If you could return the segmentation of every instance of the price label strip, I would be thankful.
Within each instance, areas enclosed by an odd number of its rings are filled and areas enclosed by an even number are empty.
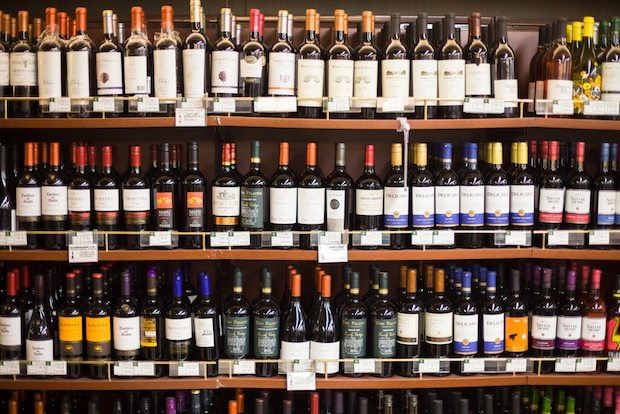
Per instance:
[[[555,364],[555,372],[560,373],[567,373],[576,372],[577,358],[557,358]]]
[[[0,246],[23,246],[27,245],[27,232],[23,231],[0,231]]]
[[[67,366],[66,361],[27,361],[27,375],[46,376],[63,376],[67,374]]]
[[[200,363],[196,361],[184,361],[174,364],[170,364],[169,369],[169,373],[171,377],[199,376],[200,376]]]
[[[116,376],[155,376],[155,366],[154,362],[144,361],[118,361],[114,363],[113,370],[113,374]]]
[[[250,232],[212,232],[210,236],[210,243],[211,247],[231,247],[250,246]]]
[[[89,244],[79,245],[68,245],[68,251],[69,263],[94,263],[98,262],[98,244],[94,243]]]
[[[20,375],[20,362],[18,361],[0,361],[0,376],[13,375]]]
[[[412,245],[421,246],[429,246],[433,245],[434,232],[431,230],[413,230],[411,237],[411,241]]]
[[[592,372],[596,371],[597,363],[596,359],[594,358],[577,358],[576,362],[575,371],[578,372]]]
[[[276,247],[292,247],[294,244],[293,232],[273,232],[271,235],[271,246]]]
[[[206,127],[206,113],[204,108],[176,108],[175,113],[175,126],[180,127]]]
[[[419,362],[419,367],[418,365],[419,373],[425,374],[423,373],[434,373],[432,374],[440,373],[441,369],[440,359],[421,359]]]
[[[455,241],[455,235],[454,231],[450,230],[434,230],[433,233],[433,245],[440,245],[438,246],[447,245],[453,245]]]
[[[236,112],[236,98],[223,98],[213,98],[213,113],[232,113]]]
[[[105,113],[116,112],[116,102],[114,97],[95,97],[93,101],[93,112],[103,112]]]
[[[379,246],[383,244],[383,233],[379,231],[365,231],[360,234],[360,246]]]
[[[316,390],[316,374],[313,372],[288,372],[286,375],[286,381],[287,391],[312,391]]]
[[[588,245],[594,245],[598,246],[603,245],[610,245],[610,232],[607,230],[592,230],[589,232]]]
[[[236,375],[254,375],[256,372],[256,362],[253,360],[248,360],[243,359],[239,360],[218,360],[218,369],[220,374],[227,375],[231,374]]]
[[[551,245],[560,245],[560,246],[569,244],[569,240],[570,234],[568,231],[558,230],[549,230],[548,235],[548,244]]]
[[[482,358],[472,358],[470,359],[466,359],[462,362],[463,366],[463,373],[485,373],[485,360]]]
[[[505,245],[520,246],[525,246],[529,245],[527,240],[527,236],[529,232],[525,231],[516,231],[512,230],[505,233]]]
[[[329,97],[326,102],[326,107],[327,112],[347,112],[350,110],[349,97]]]
[[[318,245],[318,263],[344,263],[348,262],[348,249],[346,244],[342,244],[338,245]]]
[[[368,374],[375,374],[377,370],[377,362],[375,359],[365,358],[355,359],[353,362],[353,373]]]
[[[172,244],[172,235],[171,231],[157,231],[149,233],[148,242],[149,246],[154,247],[170,247]]]
[[[511,373],[520,373],[527,372],[528,368],[528,360],[525,358],[517,358],[513,359],[507,359],[506,364],[506,372]]]
[[[49,98],[49,112],[60,113],[66,113],[71,112],[71,99],[67,97],[59,97],[55,98]]]
[[[614,357],[610,357],[608,360],[606,368],[608,372],[616,372],[620,371],[620,358]]]

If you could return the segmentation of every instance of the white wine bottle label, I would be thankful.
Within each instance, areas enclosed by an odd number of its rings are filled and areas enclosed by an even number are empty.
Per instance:
[[[297,92],[299,101],[297,105],[308,107],[322,107],[322,101],[324,85],[325,63],[322,59],[299,59],[297,63]]]
[[[551,350],[555,348],[555,341],[557,329],[557,316],[550,316],[532,315],[532,322],[531,332],[532,342],[532,347],[536,349]]]
[[[150,93],[149,79],[147,73],[147,56],[124,56],[124,82],[125,94],[129,95],[144,94]]]
[[[485,185],[485,224],[491,226],[507,226],[509,223],[510,199],[510,186],[506,185],[501,186],[499,185]]]
[[[327,60],[328,78],[328,96],[338,98],[348,98],[353,96],[354,61],[350,60],[335,60]]]
[[[215,337],[214,322],[214,318],[210,317],[203,318],[201,317],[194,317],[194,329],[196,342],[196,346],[204,348],[210,348],[215,346]]]
[[[438,65],[436,60],[411,60],[411,68],[413,92],[413,96],[416,100],[416,105],[423,106],[425,102],[417,99],[436,99],[438,96]],[[426,101],[426,106],[436,106],[438,102],[431,100]]]
[[[340,348],[340,343],[339,341],[327,343],[312,341],[310,344],[310,359],[315,360],[315,372],[321,374],[334,374],[338,372],[339,368],[339,361],[338,363]],[[330,361],[325,363],[326,360],[336,360],[334,361]]]
[[[384,187],[384,223],[385,227],[398,228],[407,228],[409,216],[408,210],[409,204],[409,193],[407,188],[403,187]]]
[[[420,313],[412,314],[398,312],[397,315],[397,343],[405,345],[419,345],[419,323]]]
[[[239,54],[235,51],[213,51],[211,54],[211,92],[214,94],[234,94],[238,93],[239,63]]]
[[[409,96],[410,70],[410,64],[408,59],[386,59],[381,61],[382,96],[385,98],[405,98]]]
[[[604,73],[601,83],[601,99],[604,101],[612,101],[616,102],[620,101],[620,64],[616,61],[612,62],[602,62],[602,73]]]
[[[153,50],[154,70],[154,86],[155,96],[161,98],[176,98],[177,94],[177,61],[176,57],[177,51],[176,49],[168,49],[164,50]]]
[[[534,225],[534,219],[535,185],[510,185],[510,224],[514,226],[530,226]]]
[[[42,203],[41,202],[41,187],[16,187],[16,217],[36,217],[41,216]]]
[[[39,97],[44,98],[54,98],[62,96],[62,81],[61,58],[61,51],[49,51],[45,52],[39,51],[37,54],[38,68],[37,72],[38,82]],[[0,86],[2,83],[0,78],[0,80]]]
[[[565,189],[541,188],[539,191],[539,221],[546,223],[561,223],[563,218],[564,198]]]
[[[379,216],[383,214],[383,189],[375,190],[357,189],[355,190],[356,200],[356,215],[375,216]]]
[[[486,63],[479,64],[471,63],[467,63],[465,66],[465,96],[476,96],[481,95],[486,96],[491,95],[491,75],[490,64]]]
[[[235,217],[240,215],[240,187],[222,187],[212,186],[212,211],[214,216],[227,217]]]
[[[119,203],[119,194],[120,190],[116,189],[94,189],[94,205],[95,211],[106,212],[110,212],[119,211],[120,206]]]
[[[459,225],[459,215],[460,193],[459,186],[435,186],[435,220],[437,225],[440,226],[450,227]]]
[[[565,195],[565,205],[564,210],[565,212],[564,219],[566,223],[575,224],[588,224],[590,220],[590,204],[591,190],[585,190],[567,189]]]
[[[478,315],[462,315],[454,314],[454,350],[456,354],[472,355],[478,352]]]
[[[26,361],[54,361],[53,348],[53,339],[45,340],[32,340],[26,339]]]
[[[586,351],[601,351],[604,349],[606,328],[606,317],[582,317],[581,338],[581,348]]]
[[[0,316],[0,346],[6,346],[10,347],[15,346],[20,346],[22,338],[22,326],[23,320],[19,317],[14,317]]]
[[[188,340],[192,338],[192,321],[190,317],[179,319],[175,319],[165,318],[165,338],[168,340],[178,341],[183,340]]]
[[[66,53],[67,65],[67,92],[69,98],[88,98],[90,95],[90,80],[89,76],[91,68],[89,62],[90,51],[71,51]]]
[[[598,204],[597,209],[596,224],[601,225],[613,225],[615,220],[617,198],[616,200],[616,191],[610,190],[600,190],[598,193]]]
[[[424,312],[425,320],[424,319],[425,334],[425,342],[432,345],[447,345],[452,343],[453,337],[453,312],[445,313]]]
[[[326,192],[327,226],[327,231],[342,232],[344,228],[346,209],[345,203],[346,195],[346,190],[337,190],[327,189]]]
[[[501,314],[483,314],[482,327],[483,331],[484,353],[487,354],[498,354],[504,351],[505,336],[504,315],[502,312]]]
[[[298,208],[297,221],[299,224],[310,225],[316,225],[323,224],[325,220],[325,188],[298,188],[298,198],[297,202]]]
[[[206,58],[206,49],[185,49],[182,51],[183,69],[183,75],[184,97],[189,98],[203,98],[206,90],[205,84]]]
[[[76,212],[91,212],[91,191],[88,189],[77,189],[69,188],[67,191],[67,206],[69,211]]]
[[[143,211],[150,211],[150,198],[151,194],[149,189],[131,189],[125,188],[122,190],[123,202],[123,207],[124,211],[134,211],[138,212]]]
[[[500,100],[504,100],[504,108],[516,108],[520,105],[517,101],[518,97],[518,83],[517,79],[505,79],[501,80],[495,80],[493,86],[494,94],[494,98]]]
[[[310,359],[310,341],[300,342],[295,342],[281,341],[280,346],[280,359],[287,361],[291,361],[300,360],[304,361]]]
[[[10,75],[9,77],[11,86],[37,86],[37,57],[36,53],[26,52],[24,53],[10,53]]]
[[[570,80],[553,80],[551,79],[546,81],[546,99],[551,100],[573,100],[573,82]]]
[[[421,187],[415,187],[411,187],[411,205],[412,227],[432,227],[435,223],[435,186]]]
[[[9,54],[8,52],[0,52],[0,86],[9,86],[10,63]]]
[[[479,185],[475,186],[460,186],[460,224],[463,226],[482,226],[484,223],[485,187],[484,185]]]
[[[556,347],[565,350],[578,350],[580,346],[581,331],[582,323],[582,316],[558,316],[557,325],[557,330]]]
[[[295,94],[295,63],[296,55],[293,53],[269,53],[268,95],[291,96]]]
[[[354,96],[358,98],[370,98],[366,101],[359,101],[355,103],[361,107],[376,107],[376,103],[378,80],[378,73],[379,61],[364,61],[362,60],[354,62]]]
[[[273,224],[295,224],[297,217],[297,188],[277,188],[271,187],[270,190],[269,202],[270,206],[270,222]]]
[[[463,101],[465,96],[465,61],[461,59],[456,60],[442,60],[438,61],[438,97],[442,99],[450,99],[439,103],[440,106],[458,106],[463,105]]]
[[[140,317],[134,317],[124,318],[120,317],[113,317],[113,341],[114,349],[120,351],[132,351],[140,349]]]
[[[122,57],[120,52],[101,52],[96,54],[96,71],[97,93],[99,95],[123,95],[122,62],[121,64]]]
[[[260,79],[263,75],[263,70],[266,65],[266,58],[264,55],[259,58],[252,54],[250,55],[242,56],[240,60],[240,77],[242,81],[245,79]]]
[[[41,193],[42,197],[41,206],[41,211],[44,216],[60,216],[68,214],[68,188],[65,186],[41,186]]]

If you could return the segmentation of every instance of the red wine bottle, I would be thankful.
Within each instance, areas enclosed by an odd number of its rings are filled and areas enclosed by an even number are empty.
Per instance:
[[[588,173],[584,170],[585,150],[585,142],[577,142],[575,149],[575,164],[573,169],[566,179],[566,188],[564,212],[564,222],[567,228],[578,230],[585,230],[588,226],[590,222],[591,216],[590,212],[592,179]]]
[[[88,303],[85,311],[86,339],[86,361],[109,361],[112,355],[111,313],[110,307],[106,302],[104,298],[103,283],[103,273],[95,273],[91,275],[92,291],[92,296]],[[107,364],[91,364],[89,367],[89,374],[92,379],[103,379],[108,377],[108,368]]]
[[[566,293],[560,303],[558,311],[556,346],[558,356],[563,357],[576,357],[579,349],[581,332],[582,318],[582,311],[580,303],[576,299],[576,272],[573,270],[568,270],[566,277]]]
[[[422,325],[422,321],[420,319],[423,314],[423,305],[417,293],[417,273],[416,269],[408,269],[406,275],[406,292],[404,296],[401,300],[397,312],[397,358],[414,358],[420,356],[420,344]],[[402,376],[410,377],[414,375],[413,366],[413,362],[400,362],[399,367],[398,374]]]
[[[68,214],[68,189],[69,181],[63,169],[60,159],[60,143],[53,141],[50,145],[50,170],[41,182],[41,192],[42,196],[41,205],[42,220],[44,229],[49,231],[62,232],[68,230],[67,224]],[[45,238],[45,245],[46,249],[59,250],[66,249],[66,239],[65,234],[48,234],[44,236]]]
[[[242,58],[240,61],[240,79],[244,97],[258,97],[262,95],[265,88],[266,79],[267,57],[266,47],[259,38],[260,20],[260,9],[250,9],[250,16],[249,38],[245,41],[241,47],[242,51]]]
[[[364,305],[360,300],[359,293],[360,277],[358,272],[350,272],[350,287],[348,297],[340,309],[341,334],[340,341],[341,348],[340,353],[340,358],[362,358],[366,357],[366,345],[368,330],[368,314]],[[341,370],[344,374],[344,363],[341,363]],[[354,374],[351,376],[360,376]]]
[[[90,175],[87,170],[86,146],[81,145],[77,147],[77,156],[76,171],[72,174],[67,191],[67,206],[69,221],[69,229],[76,231],[87,231],[92,229],[93,222],[92,205],[93,185]]]
[[[600,156],[600,167],[599,172],[592,182],[592,203],[591,208],[593,225],[597,228],[606,229],[610,228],[614,225],[615,216],[614,212],[617,202],[617,192],[615,191],[617,182],[613,171],[610,170],[610,143],[605,142],[601,143]]]
[[[294,173],[289,166],[289,142],[281,142],[280,147],[278,167],[271,180],[269,195],[270,223],[273,231],[291,231],[296,223],[297,215],[297,179]]]
[[[178,271],[174,273],[172,281],[172,299],[166,308],[165,313],[165,338],[168,358],[172,361],[184,361],[190,359],[190,349],[192,337],[192,330],[191,307],[188,298],[184,295],[183,284],[183,275]]]
[[[131,285],[132,283],[129,271],[125,268],[120,275],[120,292],[113,309],[113,339],[114,355],[117,360],[138,360],[140,352],[140,316],[138,304],[136,299],[132,292]]]
[[[267,192],[267,188],[269,184],[261,169],[260,145],[260,141],[252,141],[251,147],[250,170],[245,176],[241,188],[241,201],[240,224],[243,231],[260,232],[264,230],[268,219]],[[262,245],[262,234],[250,234],[250,246],[254,248],[260,248]]]
[[[178,230],[177,220],[178,195],[178,178],[172,170],[170,155],[170,145],[166,143],[161,144],[160,161],[160,167],[157,175],[153,178],[152,185],[153,196],[152,205],[154,210],[152,228],[159,231],[163,231]]]
[[[225,302],[223,306],[222,334],[223,336],[223,355],[227,358],[240,359],[249,357],[251,350],[251,335],[250,320],[252,312],[249,304],[246,298],[243,294],[243,276],[240,270],[237,268],[233,270],[233,290],[232,294]]]
[[[220,335],[219,320],[219,311],[217,305],[211,295],[211,288],[209,276],[202,272],[198,274],[199,294],[193,305],[194,320],[195,343],[198,360],[216,362],[219,355],[219,339]],[[218,371],[217,364],[210,364],[206,367],[208,376],[216,376]]]
[[[310,359],[315,360],[315,372],[319,375],[325,375],[332,376],[338,373],[339,367],[338,361],[340,353],[340,328],[336,309],[332,307],[331,296],[331,275],[323,275],[321,281],[321,297],[318,306],[318,311],[312,324],[312,328],[310,348]]]
[[[120,192],[121,185],[120,178],[113,166],[113,150],[111,146],[102,146],[102,167],[94,186],[94,202],[95,224],[97,229],[103,231],[116,231],[120,229],[121,223],[120,200]],[[118,249],[120,246],[120,240],[119,235],[113,234],[108,234],[106,248],[110,250]]]
[[[299,178],[299,186],[297,192],[297,217],[298,229],[303,232],[318,231],[324,229],[325,223],[325,179],[317,164],[317,144],[313,142],[307,143],[306,154],[306,168]],[[304,249],[311,249],[311,234],[300,234],[300,247]]]
[[[195,140],[187,143],[186,149],[187,153],[187,168],[184,175],[180,180],[181,192],[180,201],[184,204],[183,213],[182,228],[184,232],[203,232],[205,228],[205,201],[206,181],[199,168],[199,145]],[[198,249],[202,247],[202,236],[198,235],[184,235],[180,236],[181,246],[184,248]]]
[[[122,179],[122,201],[125,229],[129,231],[143,231],[147,229],[149,225],[151,210],[150,180],[142,172],[141,164],[140,147],[136,145],[130,147],[130,154],[129,167]],[[126,239],[126,247],[129,249],[141,249],[139,235],[128,235]]]
[[[236,174],[231,168],[231,143],[224,143],[222,149],[222,163],[220,172],[214,179],[212,185],[212,211],[215,228],[216,231],[222,232],[235,230],[239,224],[240,212],[240,198],[241,184]]]
[[[22,10],[18,12],[17,24],[18,36],[12,44],[9,58],[10,60],[9,65],[10,93],[12,97],[17,97],[32,98],[38,96],[37,79],[37,59],[36,48],[30,41],[28,34],[28,22],[29,16],[28,11]],[[9,103],[9,115],[13,117],[23,117],[28,118],[36,116],[36,101],[32,100],[16,100]]]
[[[4,361],[21,359],[22,355],[23,343],[24,311],[19,299],[17,295],[18,291],[18,278],[16,273],[9,271],[6,276],[6,297],[0,306],[0,325],[2,329],[0,329],[0,358]]]
[[[382,224],[383,206],[383,184],[381,180],[375,172],[375,149],[374,145],[370,144],[366,146],[365,152],[364,171],[357,181],[355,193],[356,225],[357,229],[362,230],[378,230]]]

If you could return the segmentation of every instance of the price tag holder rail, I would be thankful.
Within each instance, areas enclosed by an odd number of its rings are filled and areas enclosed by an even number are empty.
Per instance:
[[[250,232],[243,232],[232,231],[228,232],[210,232],[210,247],[222,247],[226,248],[243,247],[250,246]]]

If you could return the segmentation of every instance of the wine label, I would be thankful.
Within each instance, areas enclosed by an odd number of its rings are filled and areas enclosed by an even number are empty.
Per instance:
[[[505,341],[506,351],[518,353],[525,352],[528,350],[528,331],[529,325],[527,316],[521,317],[515,317],[505,316]]]
[[[331,59],[327,61],[327,68],[328,88],[327,97],[346,98],[353,96],[354,61],[350,60],[345,60]]]
[[[572,80],[558,80],[548,79],[546,82],[546,99],[551,100],[573,100],[573,84]]]
[[[96,54],[96,75],[97,95],[123,95],[122,65],[121,61],[122,59],[121,52],[101,52]]]
[[[606,346],[606,350],[613,352],[620,351],[620,316],[611,317],[607,323]]]
[[[310,359],[315,360],[315,372],[321,374],[334,374],[338,372],[339,368],[339,361],[338,363],[340,348],[340,341],[326,343],[311,341],[310,346]],[[326,360],[335,360],[326,363],[324,361]]]
[[[460,221],[459,219],[460,195],[460,190],[459,186],[435,186],[435,222],[438,227],[449,227],[458,226]]]
[[[580,347],[581,330],[582,320],[581,316],[563,316],[559,315],[557,319],[556,348],[567,350],[577,351]]]
[[[183,75],[184,97],[189,98],[202,98],[205,94],[206,53],[206,49],[183,49],[182,53],[183,69]]]
[[[240,219],[242,227],[246,229],[257,230],[264,228],[264,211],[266,202],[265,197],[265,188],[241,187],[241,217]]]
[[[476,227],[484,225],[485,185],[470,186],[461,185],[459,190],[460,196],[460,226]]]
[[[347,209],[346,202],[346,192],[352,190],[340,190],[326,189],[327,231],[340,232],[344,231],[345,219],[345,214],[350,213],[345,210]]]
[[[485,212],[484,219],[485,225],[492,226],[507,226],[509,223],[510,199],[510,186],[506,185],[485,185]]]
[[[44,98],[54,98],[62,96],[62,80],[61,57],[61,51],[39,51],[37,54],[37,59],[38,65],[37,72],[39,97]],[[2,84],[1,75],[0,73],[0,85]]]
[[[154,88],[155,96],[161,98],[176,98],[177,94],[177,55],[178,51],[174,49],[153,50],[154,72]]]
[[[295,94],[295,53],[269,53],[268,80],[268,94],[270,95],[291,96]]]
[[[531,334],[532,340],[532,348],[544,350],[553,350],[555,346],[555,342],[557,329],[557,316],[549,316],[533,315],[532,318]]]
[[[223,316],[224,354],[228,357],[238,357],[247,356],[250,351],[250,316],[245,316],[235,317],[224,315]]]
[[[155,202],[157,226],[157,230],[172,230],[174,227],[174,196],[173,192],[163,192],[154,190],[155,196]]]
[[[510,185],[510,224],[514,226],[534,226],[534,211],[535,189],[535,185]]]
[[[67,191],[67,205],[68,211],[77,212],[91,212],[91,189],[80,189],[68,188]]]
[[[240,213],[240,187],[222,187],[212,186],[212,211],[214,216],[227,217],[238,217]]]
[[[473,63],[467,63],[465,66],[465,96],[479,96],[481,95],[486,96],[491,95],[491,75],[490,64],[486,63],[477,64]]]
[[[83,339],[83,323],[82,316],[71,316],[67,317],[63,316],[59,316],[58,320],[59,330],[59,338],[61,342],[81,342]]]
[[[99,317],[88,317],[88,315],[85,319],[86,329],[86,341],[94,343],[101,342],[111,342],[112,335],[111,334],[111,322],[109,316]]]
[[[416,186],[410,188],[411,194],[411,209],[412,227],[418,227],[425,228],[434,226],[435,222],[435,186],[423,187],[414,187]]]
[[[90,95],[90,80],[89,75],[91,70],[89,61],[90,53],[89,51],[70,51],[66,53],[67,65],[67,94],[69,98],[88,98]]]
[[[0,346],[12,347],[17,346],[21,346],[22,334],[22,321],[21,317],[16,317],[0,316]]]
[[[54,361],[53,350],[53,339],[43,340],[34,340],[26,339],[26,361]]]
[[[42,207],[41,202],[41,187],[16,187],[16,217],[37,217],[41,216],[41,211]]]
[[[65,186],[41,186],[41,193],[42,197],[41,204],[41,213],[45,216],[66,216],[68,213],[68,188]]]
[[[271,187],[269,190],[270,222],[273,224],[295,224],[297,217],[297,188],[279,188]]]
[[[503,79],[501,80],[494,80],[493,87],[494,95],[495,99],[502,100],[504,101],[504,108],[516,108],[520,105],[517,101],[518,97],[518,83],[517,79]]]
[[[119,189],[94,189],[94,205],[95,211],[108,212],[115,212],[119,211],[120,206],[119,199]]]
[[[299,224],[310,225],[322,225],[325,221],[325,188],[303,188],[299,187],[297,193],[298,197],[297,202],[298,208],[297,217],[297,221]]]
[[[410,70],[410,64],[408,59],[385,59],[381,61],[382,98],[405,98],[409,96]]]
[[[367,318],[356,319],[348,318],[342,318],[342,325],[341,358],[362,358],[366,356]]]
[[[457,60],[442,60],[438,61],[438,97],[442,99],[453,99],[439,102],[440,106],[462,106],[465,95],[465,61],[461,59]]]
[[[404,187],[384,187],[384,201],[383,205],[384,221],[384,226],[390,228],[406,228],[408,225],[408,217],[409,195],[408,188]]]
[[[372,334],[373,338],[373,356],[377,358],[394,358],[396,354],[397,324],[397,318],[385,319],[372,318],[373,328]]]
[[[0,86],[9,86],[10,63],[9,54],[10,53],[2,51],[0,54]]]
[[[411,314],[398,312],[397,315],[397,343],[400,344],[414,346],[419,344],[420,313]]]
[[[149,79],[147,69],[147,56],[124,56],[124,82],[125,94],[129,95],[144,94],[150,94],[150,90]]]
[[[581,338],[581,348],[586,351],[602,351],[605,346],[606,317],[582,317]]]
[[[420,106],[424,106],[425,102],[417,99],[436,99],[438,95],[438,65],[436,60],[411,60],[411,69],[413,93],[413,97],[416,98],[416,105]],[[436,106],[438,102],[434,101],[427,101],[426,106]]]
[[[158,323],[158,317],[148,316],[140,316],[140,343],[141,347],[148,348],[153,348],[157,347],[158,343],[158,335],[162,335],[157,331]]]
[[[590,206],[591,190],[586,190],[566,189],[565,195],[564,218],[565,222],[571,224],[588,224],[590,221]]]
[[[266,57],[262,54],[259,59],[253,54],[249,55],[241,56],[240,63],[240,76],[242,81],[246,79],[250,80],[261,79],[263,75],[263,70],[266,65]]]
[[[381,216],[383,213],[383,189],[375,190],[357,189],[355,190],[356,200],[356,215],[375,216]]]
[[[295,342],[281,341],[280,346],[280,359],[285,361],[306,360],[310,359],[310,341],[300,342]]]
[[[534,112],[535,104],[534,99],[535,101],[536,95],[536,82],[529,82],[528,85],[528,92],[527,99],[532,101],[527,104],[527,111],[531,113],[532,112]]]
[[[115,351],[136,351],[140,349],[140,318],[136,316],[127,318],[119,317],[113,317],[113,343]]]
[[[472,355],[478,352],[478,343],[477,339],[478,333],[478,315],[462,315],[454,314],[454,352],[463,355]]]
[[[504,351],[505,343],[505,333],[504,314],[483,314],[482,323],[484,354],[499,354]]]
[[[192,337],[192,322],[191,317],[184,317],[186,318],[177,319],[165,318],[165,337],[167,340],[178,341],[190,340]]]
[[[211,56],[211,94],[234,94],[238,93],[239,63],[239,55],[237,51],[230,50],[232,51],[212,51]]]
[[[616,208],[617,198],[616,191],[612,190],[599,190],[598,193],[598,201],[596,214],[596,224],[601,225],[613,225],[615,221]]]
[[[601,100],[606,101],[612,101],[616,102],[620,101],[620,63],[613,61],[615,62],[602,62],[602,72],[604,75],[601,82]]]
[[[150,190],[146,188],[132,189],[126,188],[122,188],[123,203],[123,207],[124,211],[136,212],[149,211],[150,209]]]
[[[425,343],[433,345],[444,345],[451,344],[453,339],[453,312],[445,313],[424,312],[425,320],[424,318],[425,336]]]
[[[354,85],[353,93],[355,98],[368,98],[368,100],[357,101],[356,104],[364,108],[372,108],[376,107],[376,100],[377,94],[379,62],[377,61],[368,61],[360,60],[354,62]]]
[[[322,101],[324,85],[325,62],[321,59],[299,59],[297,62],[297,85],[298,105],[306,107],[322,107]]]
[[[11,86],[23,86],[32,87],[37,86],[37,56],[35,53],[27,52],[21,53],[10,53],[9,62],[9,67],[10,75],[9,77]]]
[[[213,317],[194,317],[194,328],[196,344],[197,347],[206,348],[210,348],[215,347],[215,326]]]
[[[541,188],[539,191],[539,221],[543,223],[562,223],[564,203],[564,189]]]
[[[279,358],[279,330],[279,318],[270,318],[254,317],[253,334],[253,353],[256,358]]]
[[[186,194],[186,221],[185,225],[187,230],[191,229],[202,230],[204,227],[204,193],[201,191],[196,192],[188,191]]]

